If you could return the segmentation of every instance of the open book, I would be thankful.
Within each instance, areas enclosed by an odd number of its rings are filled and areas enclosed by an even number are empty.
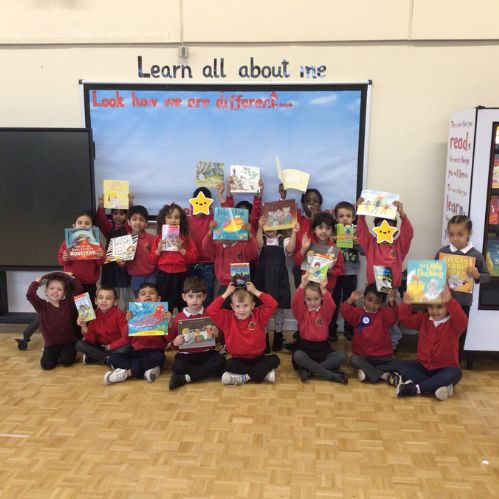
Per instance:
[[[304,192],[307,190],[310,178],[310,174],[299,170],[293,169],[287,169],[283,170],[279,159],[277,155],[275,155],[275,159],[278,178],[283,185],[285,189],[295,189]]]

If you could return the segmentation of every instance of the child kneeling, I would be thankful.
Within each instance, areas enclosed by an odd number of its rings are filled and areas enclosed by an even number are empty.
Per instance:
[[[442,304],[429,304],[427,312],[419,312],[413,315],[408,294],[404,294],[403,303],[399,305],[399,317],[402,324],[406,327],[419,330],[417,361],[398,361],[395,368],[405,381],[397,386],[396,395],[400,397],[420,395],[426,393],[434,393],[437,399],[444,400],[453,395],[454,385],[458,383],[462,375],[459,363],[459,339],[467,327],[467,317],[461,306],[452,296],[447,285],[445,290],[442,294]]]
[[[281,364],[278,355],[264,355],[266,344],[266,326],[279,304],[271,296],[256,289],[252,282],[247,282],[245,288],[236,289],[233,283],[229,284],[225,292],[216,298],[207,309],[207,313],[218,328],[222,330],[225,338],[227,352],[232,356],[226,363],[226,371],[222,377],[222,383],[238,385],[251,380],[257,383],[265,381],[275,382],[275,369]],[[231,295],[231,310],[223,309],[223,302]],[[262,305],[255,307],[254,295],[262,301]]]
[[[339,371],[339,367],[347,361],[347,354],[343,351],[334,351],[331,347],[328,340],[329,334],[329,325],[331,321],[336,307],[331,295],[326,288],[327,279],[323,280],[320,284],[308,281],[308,272],[302,276],[301,283],[294,295],[292,303],[292,311],[298,323],[300,335],[297,341],[297,348],[292,357],[293,368],[297,369],[302,382],[306,381],[312,374],[331,381],[347,384],[348,379],[345,373]]]

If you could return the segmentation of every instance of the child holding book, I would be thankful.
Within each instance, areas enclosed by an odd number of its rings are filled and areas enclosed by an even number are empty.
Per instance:
[[[470,218],[464,215],[455,215],[448,221],[447,230],[449,245],[442,248],[437,252],[435,258],[438,259],[440,254],[446,254],[475,257],[475,265],[466,268],[466,273],[469,278],[473,279],[475,283],[485,283],[489,282],[491,278],[482,253],[475,249],[470,239],[472,234],[472,222]],[[472,304],[473,294],[452,290],[452,295],[459,303],[468,317],[469,311]],[[459,355],[460,361],[463,354],[466,335],[466,329],[460,338],[459,349]]]
[[[174,390],[188,383],[199,381],[212,376],[221,376],[225,370],[225,357],[216,351],[214,347],[179,349],[172,364],[172,375],[170,380],[169,389]],[[185,278],[183,299],[187,304],[183,311],[178,313],[170,325],[168,336],[168,340],[176,348],[180,347],[185,341],[184,336],[178,332],[179,321],[190,319],[208,318],[203,306],[207,292],[206,283],[197,276]]]
[[[111,221],[107,217],[104,208],[104,195],[99,196],[99,203],[95,218],[95,222],[107,241],[105,249],[107,253],[111,238],[126,236],[130,231],[127,222],[127,210],[121,209],[111,209]],[[100,285],[106,287],[112,287],[116,289],[118,299],[122,294],[125,303],[129,302],[128,290],[129,292],[129,276],[124,262],[113,261],[103,265]]]
[[[275,370],[280,364],[279,358],[276,354],[264,355],[265,347],[266,328],[268,321],[278,306],[277,302],[271,296],[256,289],[252,282],[247,282],[245,288],[236,288],[231,282],[224,293],[216,298],[206,311],[216,326],[224,332],[227,351],[232,357],[226,363],[226,370],[222,377],[222,383],[237,385],[252,381],[259,383],[264,381],[275,382]],[[223,309],[223,302],[230,296],[232,310]],[[262,305],[255,307],[254,297],[261,299]]]
[[[73,298],[83,291],[81,284],[71,273],[54,272],[43,276],[39,277],[29,285],[26,297],[37,313],[40,328],[44,341],[44,347],[40,362],[42,369],[47,370],[53,369],[59,362],[65,367],[72,365],[75,361],[76,350],[75,345],[79,332],[76,321],[77,313]],[[38,288],[45,283],[45,299],[40,298],[37,293]]]
[[[274,322],[274,333],[272,345],[272,351],[278,351],[282,350],[284,319],[284,309],[290,309],[290,293],[289,278],[285,258],[284,241],[282,233],[276,230],[263,230],[267,219],[264,217],[260,217],[256,240],[260,253],[256,272],[255,283],[256,287],[269,294],[277,301],[279,306],[273,316]],[[270,353],[269,334],[267,331],[266,338],[266,353]]]
[[[419,331],[416,361],[403,360],[396,362],[395,368],[405,382],[397,386],[396,393],[398,397],[413,396],[433,392],[438,400],[445,400],[452,395],[454,390],[453,386],[458,383],[462,375],[459,365],[459,339],[467,327],[467,316],[456,299],[452,297],[450,290],[447,285],[442,295],[442,303],[428,305],[426,312],[413,313],[408,293],[404,293],[403,303],[399,305],[398,313],[401,323],[405,326]]]
[[[198,255],[195,245],[189,236],[189,228],[186,213],[180,206],[175,203],[171,203],[163,206],[157,217],[157,235],[151,250],[150,257],[150,262],[158,266],[157,283],[158,292],[163,301],[168,302],[169,311],[172,312],[174,308],[180,309],[185,305],[182,299],[183,285],[185,279],[187,275],[188,265],[197,261]],[[178,250],[170,251],[163,251],[166,246],[166,242],[162,238],[162,231],[165,224],[179,227],[180,235],[176,243]]]
[[[308,280],[308,272],[302,276],[302,280],[293,297],[292,310],[298,324],[300,335],[297,341],[296,349],[293,354],[293,367],[298,370],[300,378],[304,383],[312,375],[347,385],[348,381],[347,375],[339,370],[340,366],[348,360],[345,351],[334,351],[328,341],[328,326],[334,313],[335,305],[331,295],[326,288],[327,280],[325,279],[319,284]]]
[[[142,284],[147,282],[154,285],[156,284],[156,265],[150,261],[150,253],[155,241],[155,236],[146,231],[149,215],[147,210],[144,206],[138,205],[133,205],[128,212],[128,224],[132,235],[138,235],[137,244],[135,255],[132,261],[127,262],[126,268],[130,278],[130,284],[134,297],[138,297],[139,288]]]
[[[398,321],[398,310],[396,304],[396,291],[392,289],[388,294],[388,307],[382,307],[387,295],[378,291],[375,284],[370,284],[363,290],[354,290],[348,299],[341,304],[341,312],[346,321],[354,325],[354,333],[352,341],[352,355],[350,359],[351,365],[356,368],[359,381],[367,380],[372,383],[376,383],[381,379],[392,385],[397,386],[400,377],[392,373],[396,359],[393,355],[393,348],[389,329]],[[354,304],[363,296],[364,300],[362,307],[358,307]]]
[[[72,273],[80,282],[83,287],[83,292],[88,292],[93,304],[97,290],[96,283],[99,280],[101,267],[104,262],[105,256],[104,250],[101,245],[97,259],[87,260],[70,260],[70,249],[66,247],[66,242],[63,240],[58,252],[58,263],[63,266],[64,272]],[[72,225],[73,228],[84,229],[91,229],[93,222],[92,213],[85,211],[77,214]]]
[[[109,358],[112,353],[121,353],[126,352],[131,349],[128,334],[128,326],[125,314],[121,309],[117,307],[118,297],[116,290],[112,287],[106,287],[102,286],[97,293],[95,302],[96,306],[96,318],[86,323],[83,317],[79,316],[77,322],[81,329],[84,337],[76,343],[76,350],[83,354],[83,363],[89,363],[93,361],[98,363],[108,365]]]
[[[164,352],[167,345],[167,334],[156,336],[132,336],[130,340],[132,348],[126,352],[113,352],[109,358],[108,365],[113,366],[114,370],[107,372],[104,376],[104,383],[109,384],[126,381],[130,377],[147,380],[149,382],[154,382],[160,374],[160,370],[165,361],[165,356]],[[160,302],[161,298],[156,287],[153,284],[145,282],[139,286],[138,295],[138,302]],[[129,310],[125,316],[129,320],[134,316]],[[170,319],[172,314],[165,312],[165,316]]]

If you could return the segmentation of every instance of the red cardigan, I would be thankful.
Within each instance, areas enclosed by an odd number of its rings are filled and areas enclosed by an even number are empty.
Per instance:
[[[180,236],[180,238],[183,242],[186,252],[184,256],[178,251],[162,251],[159,257],[156,253],[161,236],[157,235],[155,239],[149,256],[150,258],[150,262],[158,266],[158,269],[166,273],[177,273],[186,272],[188,269],[188,265],[196,262],[198,258],[198,253],[195,245],[189,237]]]
[[[130,342],[128,335],[128,325],[125,314],[122,310],[115,306],[105,313],[96,308],[96,319],[92,320],[87,323],[88,330],[84,335],[84,340],[92,344],[105,345],[109,345],[110,350],[114,350]]]
[[[328,340],[329,330],[329,325],[332,319],[336,306],[329,292],[324,294],[322,303],[319,310],[309,310],[304,301],[304,288],[297,288],[292,301],[292,308],[293,314],[298,323],[298,328],[300,332],[300,337],[304,340],[315,342],[322,342]]]
[[[402,324],[409,328],[419,330],[417,359],[427,370],[434,370],[447,367],[459,367],[459,338],[467,328],[468,318],[455,298],[447,303],[447,308],[449,315],[449,320],[435,327],[434,323],[430,319],[427,312],[419,312],[413,315],[411,305],[399,304],[399,317]]]
[[[278,303],[269,295],[262,292],[259,297],[263,304],[254,308],[253,312],[249,318],[242,320],[237,319],[232,310],[227,310],[222,308],[224,301],[223,295],[218,297],[209,305],[206,311],[213,321],[216,326],[223,331],[226,344],[227,352],[234,357],[246,358],[251,359],[263,355],[266,347],[266,327],[269,320],[278,307]]]
[[[393,347],[389,329],[397,322],[398,315],[396,306],[390,306],[381,308],[377,313],[369,313],[365,311],[363,307],[358,307],[348,304],[346,301],[341,304],[340,310],[342,315],[346,321],[354,326],[354,334],[352,342],[352,353],[366,357],[389,357],[393,355]],[[369,321],[368,325],[363,322],[363,318]]]

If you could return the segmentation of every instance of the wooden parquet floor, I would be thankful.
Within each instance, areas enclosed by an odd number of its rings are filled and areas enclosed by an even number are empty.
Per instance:
[[[347,386],[314,379],[302,385],[291,366],[290,354],[282,353],[276,384],[225,386],[216,380],[190,385],[168,392],[169,368],[152,384],[137,380],[106,386],[102,382],[105,367],[81,364],[44,373],[39,366],[42,342],[37,332],[25,352],[18,351],[13,338],[20,334],[0,333],[0,498],[185,498],[394,498],[499,497],[499,369],[495,359],[485,364],[477,362],[474,371],[466,371],[452,398],[443,403],[429,397],[395,399],[393,389],[385,384],[367,385],[352,378]]]

